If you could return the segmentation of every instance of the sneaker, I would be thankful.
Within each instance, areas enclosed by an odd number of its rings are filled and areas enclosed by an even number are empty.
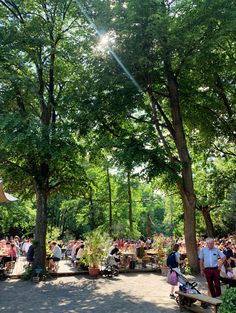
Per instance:
[[[170,296],[170,299],[175,299],[175,295],[174,294],[170,294],[169,298]]]

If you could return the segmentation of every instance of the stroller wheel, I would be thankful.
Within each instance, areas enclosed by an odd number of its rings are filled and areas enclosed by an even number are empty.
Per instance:
[[[118,276],[119,274],[119,272],[116,268],[113,272],[114,277],[115,276]]]
[[[208,308],[208,304],[204,302],[203,303],[202,301],[201,306],[203,309],[207,309]]]
[[[178,305],[180,305],[180,297],[178,295],[175,299]]]

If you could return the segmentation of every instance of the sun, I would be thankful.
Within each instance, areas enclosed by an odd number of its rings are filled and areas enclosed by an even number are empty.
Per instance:
[[[99,40],[97,44],[95,49],[97,52],[104,53],[108,52],[114,44],[115,42],[115,34],[112,32],[108,32],[99,36]]]
[[[110,42],[110,38],[111,40],[109,33],[107,33],[101,36],[99,41],[98,46],[103,47],[104,47],[104,48],[108,46]]]

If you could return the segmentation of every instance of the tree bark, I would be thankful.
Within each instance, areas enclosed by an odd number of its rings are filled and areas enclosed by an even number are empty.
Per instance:
[[[152,232],[151,225],[151,219],[149,214],[147,214],[146,227],[146,232],[148,237],[150,237]]]
[[[112,234],[113,219],[112,214],[112,194],[111,187],[110,178],[109,169],[107,166],[107,179],[108,187],[109,207],[109,232],[111,236]]]
[[[35,259],[33,265],[34,268],[39,267],[45,270],[46,252],[46,242],[47,220],[47,203],[48,199],[47,180],[43,182],[36,178],[35,183],[36,194],[37,212],[36,216],[35,237],[36,244],[35,253]]]
[[[188,258],[190,266],[194,272],[199,272],[199,265],[197,252],[196,233],[196,222],[195,218],[196,204],[196,200],[193,183],[192,174],[192,168],[191,159],[188,151],[182,119],[181,114],[178,91],[178,87],[177,80],[173,73],[171,69],[171,65],[167,61],[165,64],[166,71],[170,98],[170,104],[173,128],[175,131],[174,141],[182,167],[181,169],[182,173],[182,181],[178,181],[178,186],[184,209],[184,226],[185,240]]]
[[[155,97],[149,92],[152,104],[152,110],[157,109],[164,120],[177,149],[179,162],[181,163],[181,177],[177,182],[177,186],[182,200],[184,211],[184,232],[188,259],[190,266],[194,272],[199,272],[199,265],[197,252],[196,233],[196,222],[195,218],[196,200],[193,183],[192,172],[192,167],[191,160],[188,149],[181,114],[177,79],[173,72],[170,61],[170,56],[167,49],[167,53],[164,57],[164,63],[167,80],[167,84],[169,93],[169,102],[172,121],[171,122],[165,114],[157,100],[155,106],[153,106],[153,101],[155,101]],[[172,163],[177,161],[175,156],[172,153],[163,135],[162,134],[161,140],[162,140],[167,154]],[[158,124],[155,125],[159,134],[160,130]],[[153,116],[157,119],[155,111]]]
[[[200,209],[203,215],[206,227],[206,232],[208,237],[214,238],[214,227],[211,217],[211,213],[210,215],[211,208],[208,206],[204,207],[201,207]]]
[[[133,222],[132,205],[132,200],[131,183],[130,176],[130,172],[129,169],[127,175],[128,191],[128,199],[129,215],[129,221],[131,235],[133,232]]]
[[[181,163],[182,167],[182,181],[178,182],[178,186],[184,209],[184,229],[186,246],[189,264],[193,271],[198,272],[199,270],[199,265],[197,252],[196,233],[196,223],[195,216],[196,204],[196,200],[193,183],[192,174],[191,159],[188,150],[185,135],[181,114],[179,100],[177,80],[173,74],[168,63],[167,62],[166,67],[169,93],[170,95],[170,104],[172,120],[172,124],[175,131],[174,141],[178,152],[179,159]]]
[[[89,206],[90,210],[89,208],[90,214],[90,225],[91,229],[94,229],[96,227],[95,218],[94,206],[93,201],[93,191],[91,186],[89,189]]]

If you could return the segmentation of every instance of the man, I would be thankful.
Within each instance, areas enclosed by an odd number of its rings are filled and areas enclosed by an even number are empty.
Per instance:
[[[220,280],[220,272],[219,267],[221,267],[226,258],[226,257],[223,252],[218,249],[219,248],[214,247],[214,239],[212,238],[207,238],[206,241],[206,247],[202,248],[199,254],[200,264],[201,274],[206,277],[206,278],[210,292],[212,297],[218,297],[221,295]],[[218,260],[220,257],[221,261],[220,266],[218,266]]]

